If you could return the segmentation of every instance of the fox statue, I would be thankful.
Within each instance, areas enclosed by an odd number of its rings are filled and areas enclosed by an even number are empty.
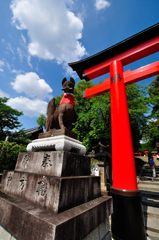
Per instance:
[[[64,94],[60,102],[58,107],[55,107],[55,98],[51,99],[49,103],[48,104],[47,111],[46,130],[48,131],[51,129],[62,129],[67,128],[65,129],[71,130],[72,129],[72,125],[75,121],[76,120],[76,116],[74,108],[75,104],[74,94],[74,90],[75,82],[73,78],[71,76],[69,81],[65,77],[62,81],[62,89],[64,92]]]

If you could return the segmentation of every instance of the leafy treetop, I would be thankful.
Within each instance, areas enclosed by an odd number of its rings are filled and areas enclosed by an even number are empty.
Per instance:
[[[18,117],[22,115],[22,112],[20,112],[12,108],[6,104],[8,99],[6,98],[0,98],[0,139],[4,139],[6,135],[10,133],[11,130],[17,128],[21,126],[20,121],[19,123]]]

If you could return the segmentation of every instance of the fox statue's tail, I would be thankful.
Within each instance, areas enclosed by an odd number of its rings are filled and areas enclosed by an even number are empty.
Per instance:
[[[52,98],[48,104],[47,111],[46,129],[48,132],[51,128],[52,121],[53,119],[53,115],[55,111],[56,107],[55,106],[55,98],[53,98],[53,100]]]

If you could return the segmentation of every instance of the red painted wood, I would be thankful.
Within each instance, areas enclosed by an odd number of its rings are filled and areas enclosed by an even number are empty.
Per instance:
[[[100,94],[104,94],[106,92],[110,90],[110,80],[108,77],[105,81],[99,84],[92,87],[88,88],[84,91],[84,95],[83,96],[88,99],[89,98],[100,95]],[[128,70],[124,73],[124,77],[125,77],[132,72],[129,70]]]
[[[83,97],[85,98],[89,98],[97,96],[106,92],[109,90],[110,90],[110,80],[109,78],[107,79],[103,82],[90,88],[87,88],[84,92]]]
[[[158,36],[135,47],[124,52],[97,65],[85,70],[84,73],[85,76],[87,76],[87,78],[91,80],[93,79],[109,72],[109,67],[112,61],[113,62],[115,60],[119,60],[122,62],[123,66],[142,58],[159,51],[159,36]]]
[[[159,74],[159,61],[152,63],[145,66],[139,68],[133,71],[129,75],[128,74],[124,80],[124,82],[126,85],[130,83],[132,83],[143,80],[145,79],[156,75]]]
[[[113,182],[112,187],[117,189],[126,190],[137,190],[137,184],[136,177],[135,164],[133,152],[130,125],[128,110],[127,100],[125,86],[123,78],[123,74],[122,63],[119,61],[114,61],[110,66],[111,88],[110,87],[111,99],[111,118],[112,140],[112,176]]]
[[[124,83],[127,84],[133,83],[138,81],[143,80],[146,78],[148,78],[156,75],[159,74],[159,61],[156,62],[151,64],[146,65],[133,71],[127,70],[129,71],[124,72]],[[90,88],[87,88],[84,93],[84,97],[86,98],[90,98],[104,93],[110,90],[110,79],[108,78],[103,82],[97,85]]]

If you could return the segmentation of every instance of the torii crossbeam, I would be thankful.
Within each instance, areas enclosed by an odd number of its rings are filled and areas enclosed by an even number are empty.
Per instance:
[[[111,104],[111,116],[112,148],[112,181],[113,179],[112,187],[113,205],[112,228],[112,232],[115,239],[124,240],[146,240],[146,236],[143,221],[143,216],[142,212],[139,192],[137,188],[137,184],[135,166],[129,118],[125,85],[134,82],[153,76],[159,73],[159,61],[140,68],[136,70],[123,72],[123,66],[159,51],[159,23],[149,28],[95,55],[84,60],[69,64],[77,73],[81,79],[91,80],[109,72],[110,70],[110,78],[99,84],[89,89],[86,89],[84,96],[88,98],[98,95],[110,90]]]
[[[141,67],[135,70],[131,71],[129,70],[123,73],[124,74],[124,78],[123,78],[125,85],[132,83],[134,83],[138,81],[143,80],[146,78],[148,78],[156,75],[159,74],[159,61],[156,62],[151,64],[149,64],[143,67]],[[110,89],[111,83],[109,78],[103,82],[99,84],[85,90],[84,95],[85,98],[90,98],[104,93],[109,91]]]

